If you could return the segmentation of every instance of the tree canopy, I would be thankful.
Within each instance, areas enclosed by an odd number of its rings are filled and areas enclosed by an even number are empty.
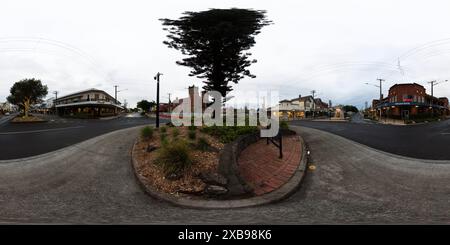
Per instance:
[[[153,102],[150,102],[146,100],[142,100],[137,103],[137,108],[140,108],[146,112],[150,111],[150,109],[156,105],[156,102],[152,101]]]
[[[250,49],[255,43],[255,36],[260,33],[261,28],[272,23],[271,21],[267,20],[265,11],[232,8],[230,9],[211,9],[206,11],[196,12],[185,12],[181,18],[176,20],[166,19],[161,19],[164,29],[169,32],[167,36],[169,40],[162,42],[170,48],[180,50],[182,54],[190,56],[176,62],[176,64],[193,68],[189,75],[208,79],[204,83],[203,89],[210,91],[214,90],[220,92],[224,97],[233,88],[228,84],[231,82],[236,84],[245,77],[256,77],[246,68],[257,61],[255,59],[250,60],[251,53],[243,51]]]
[[[352,105],[345,105],[344,107],[343,105],[343,110],[346,112],[352,112],[356,113],[360,110],[356,109],[358,108]]]
[[[39,80],[33,78],[31,79],[24,79],[16,83],[11,87],[10,91],[11,95],[6,99],[12,104],[18,105],[25,110],[24,111],[25,117],[28,117],[28,112],[31,104],[37,103],[44,97],[48,94],[48,89],[46,85],[42,85],[42,82]]]

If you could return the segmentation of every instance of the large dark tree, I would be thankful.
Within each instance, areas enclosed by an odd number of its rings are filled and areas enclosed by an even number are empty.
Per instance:
[[[352,112],[356,113],[360,110],[356,109],[358,108],[352,105],[345,105],[344,107],[343,105],[343,110],[346,112]]]
[[[48,89],[46,85],[42,85],[41,81],[33,78],[31,79],[25,79],[15,83],[10,90],[11,95],[6,99],[12,104],[19,105],[24,111],[25,117],[28,117],[28,112],[31,104],[38,102],[47,95]]]
[[[185,55],[190,56],[180,61],[176,61],[179,65],[191,67],[193,71],[188,75],[207,79],[203,88],[208,91],[218,91],[224,96],[232,89],[229,83],[236,83],[244,77],[254,77],[247,68],[257,60],[250,60],[251,53],[243,52],[249,50],[255,43],[255,36],[260,33],[261,28],[272,23],[266,19],[265,11],[260,11],[249,9],[241,9],[233,8],[231,9],[212,9],[200,12],[186,12],[179,20],[161,19],[165,28],[170,34],[167,36],[169,40],[163,42],[169,47],[179,50]]]

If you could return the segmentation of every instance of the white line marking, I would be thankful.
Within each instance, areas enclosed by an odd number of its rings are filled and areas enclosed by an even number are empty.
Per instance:
[[[24,131],[8,132],[0,133],[0,135],[6,135],[19,134],[36,133],[42,132],[57,131],[69,129],[81,128],[85,126],[75,126],[73,127],[60,128],[52,129],[38,130],[28,131]]]

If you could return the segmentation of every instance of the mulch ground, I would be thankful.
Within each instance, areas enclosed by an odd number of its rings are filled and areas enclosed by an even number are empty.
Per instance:
[[[225,146],[212,136],[202,133],[197,128],[196,133],[196,140],[188,140],[189,143],[195,143],[199,137],[204,137],[213,148],[217,149],[217,151],[202,151],[193,148],[191,152],[193,163],[191,167],[183,172],[183,176],[177,180],[171,180],[167,179],[163,171],[163,169],[156,161],[158,150],[147,152],[148,145],[152,145],[158,148],[161,147],[160,133],[155,130],[154,137],[150,140],[146,140],[141,137],[138,141],[134,149],[133,155],[137,161],[137,172],[146,178],[146,181],[157,189],[161,191],[175,195],[185,195],[182,193],[193,193],[200,192],[204,189],[205,185],[198,176],[202,172],[216,172],[219,160],[219,154],[223,147]],[[180,135],[174,139],[172,133],[173,127],[167,127],[167,136],[169,141],[182,139],[187,141],[188,137],[188,128],[184,127],[178,128]]]

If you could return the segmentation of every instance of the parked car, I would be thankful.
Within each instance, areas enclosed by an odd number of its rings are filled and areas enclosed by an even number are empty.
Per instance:
[[[6,116],[10,115],[10,113],[8,112],[6,112],[5,115]]]

